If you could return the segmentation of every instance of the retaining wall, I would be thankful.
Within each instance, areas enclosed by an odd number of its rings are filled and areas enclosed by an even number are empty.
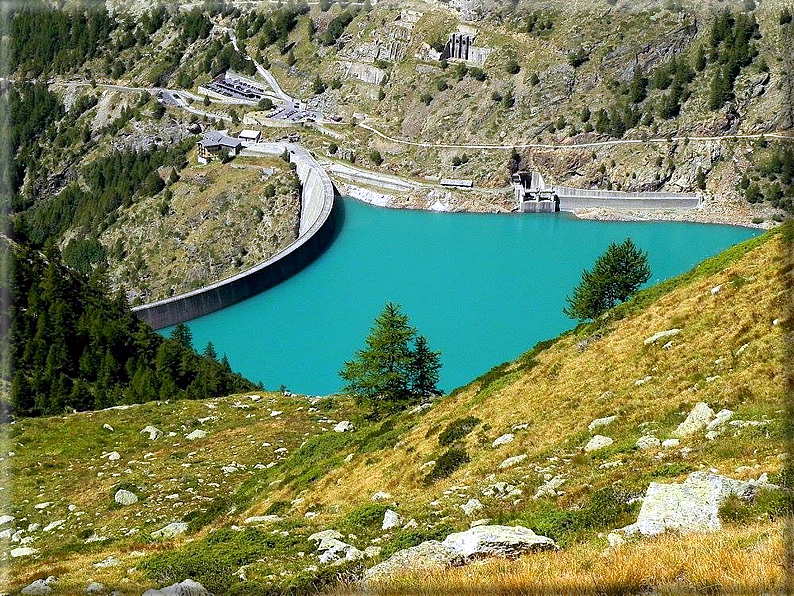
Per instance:
[[[326,247],[332,238],[334,231],[333,209],[335,194],[331,180],[308,151],[298,146],[285,143],[262,143],[248,145],[243,154],[282,154],[285,148],[290,151],[290,160],[297,165],[297,173],[302,184],[300,230],[297,240],[279,253],[247,270],[234,276],[181,295],[133,308],[135,314],[157,329],[169,326],[211,313],[251,297],[281,282],[311,263]]]

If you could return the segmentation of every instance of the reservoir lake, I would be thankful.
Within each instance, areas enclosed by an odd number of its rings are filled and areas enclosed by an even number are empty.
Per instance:
[[[342,390],[338,370],[362,347],[373,321],[388,300],[399,303],[418,331],[428,337],[431,348],[442,351],[441,390],[449,391],[470,381],[496,365],[516,357],[539,341],[551,338],[577,324],[562,313],[566,297],[579,282],[583,268],[589,268],[610,242],[619,242],[628,237],[649,254],[652,284],[685,272],[704,259],[760,232],[742,227],[671,222],[610,222],[579,220],[569,214],[456,214],[379,208],[348,198],[338,198],[335,206],[340,221],[338,234],[325,252],[298,274],[253,298],[187,323],[199,351],[211,340],[219,354],[227,354],[233,369],[273,391],[283,384],[294,392],[321,396]]]

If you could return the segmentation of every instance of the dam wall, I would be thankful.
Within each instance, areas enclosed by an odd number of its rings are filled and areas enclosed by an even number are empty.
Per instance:
[[[309,264],[327,247],[333,237],[335,224],[333,217],[335,194],[331,180],[309,152],[300,146],[287,143],[259,143],[247,145],[242,155],[281,155],[287,148],[302,186],[299,237],[285,249],[268,259],[238,274],[190,292],[133,308],[133,312],[157,330],[211,313],[251,297],[283,281]]]
[[[638,209],[668,209],[697,208],[700,203],[700,197],[695,194],[680,193],[648,192],[631,193],[616,191],[607,191],[587,189],[578,189],[569,187],[555,186],[551,188],[559,200],[559,210],[564,211],[587,208]]]

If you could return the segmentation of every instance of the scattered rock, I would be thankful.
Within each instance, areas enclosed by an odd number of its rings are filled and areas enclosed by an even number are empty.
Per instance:
[[[97,582],[92,582],[86,587],[85,592],[87,594],[100,594],[105,592],[106,588],[104,584]]]
[[[609,425],[617,419],[617,415],[613,415],[607,417],[595,419],[587,426],[590,432],[597,428]]]
[[[527,458],[527,454],[522,454],[517,456],[511,457],[506,459],[499,464],[499,469],[507,469],[519,464]]]
[[[200,583],[190,579],[187,579],[181,582],[176,583],[158,590],[152,589],[145,591],[142,596],[211,596],[210,592],[205,589]]]
[[[399,515],[394,511],[389,509],[385,512],[381,530],[387,531],[397,527],[401,525],[402,521]]]
[[[15,517],[11,515],[4,515],[0,516],[0,526],[7,524],[11,522],[15,521]]]
[[[173,522],[154,532],[150,535],[155,539],[171,539],[186,532],[188,528],[188,524],[184,522]]]
[[[660,331],[649,337],[644,341],[644,345],[649,345],[654,343],[661,339],[663,339],[675,336],[681,333],[682,329],[675,328],[665,331]]]
[[[34,508],[38,510],[42,510],[52,505],[52,502],[43,502],[35,505]]]
[[[353,424],[349,421],[344,420],[338,423],[334,426],[333,430],[340,433],[347,432],[351,432],[356,429]]]
[[[613,439],[602,435],[596,435],[592,437],[584,448],[584,452],[591,452],[608,446],[613,444]]]
[[[403,573],[430,573],[440,571],[452,566],[457,566],[463,564],[463,558],[453,549],[436,540],[424,542],[416,546],[395,552],[389,559],[367,570],[364,574],[363,581],[368,581],[384,579]]]
[[[244,521],[245,524],[263,524],[275,522],[281,520],[280,516],[276,515],[266,515],[262,516],[255,516],[247,518]]]
[[[676,438],[670,438],[663,441],[662,442],[662,447],[665,448],[669,448],[678,446],[680,444],[680,440]]]
[[[411,519],[404,525],[403,526],[402,530],[414,529],[418,527],[418,524],[415,519]]]
[[[120,454],[116,451],[112,451],[107,454],[103,457],[107,457],[108,461],[116,461],[120,459],[121,458]]]
[[[557,495],[557,489],[565,482],[565,478],[561,475],[557,475],[540,486],[533,497],[533,499],[546,498],[555,498]]]
[[[153,441],[156,440],[162,436],[163,432],[155,427],[150,425],[148,425],[139,432],[142,434],[149,434],[149,439]]]
[[[338,539],[330,538],[324,538],[317,547],[322,553],[319,558],[319,562],[324,564],[329,563],[333,563],[337,565],[347,562],[352,562],[360,560],[364,558],[364,554],[355,547]]]
[[[538,535],[528,528],[517,526],[484,525],[471,528],[463,532],[450,534],[441,544],[452,549],[457,553],[465,558],[484,556],[516,557],[526,552],[540,549],[557,548],[556,542],[546,537]]]
[[[10,554],[12,558],[16,558],[34,555],[39,551],[35,548],[27,547],[18,547],[11,550]]]
[[[378,491],[372,495],[371,499],[373,502],[386,501],[391,501],[393,497],[390,493],[383,491]]]
[[[711,289],[710,291],[711,295],[716,295],[720,293],[722,289],[723,285],[724,284],[719,284]]]
[[[343,538],[342,534],[337,531],[332,529],[328,529],[313,534],[308,537],[309,542],[320,542],[320,544],[323,540],[330,539],[340,540]]]
[[[636,443],[636,447],[642,450],[653,449],[651,448],[659,447],[661,443],[659,439],[654,436],[648,435],[639,438]]]
[[[492,446],[494,448],[507,444],[513,441],[515,437],[512,433],[508,433],[499,437],[493,441]]]
[[[66,521],[67,520],[57,520],[50,523],[46,526],[43,529],[44,532],[51,532],[57,529],[63,525]]]
[[[714,416],[714,412],[705,402],[698,402],[694,407],[687,417],[685,421],[680,424],[676,429],[673,434],[678,437],[686,437],[706,427]]]
[[[115,494],[114,498],[115,502],[121,505],[130,505],[134,504],[138,502],[138,497],[133,493],[129,491],[124,489],[119,489]]]
[[[363,552],[367,558],[371,558],[379,556],[383,547],[372,545],[365,548]]]
[[[110,425],[106,423],[104,424],[103,424],[102,428],[109,431],[110,432],[114,432],[114,428]]]
[[[483,505],[477,498],[472,498],[466,503],[460,506],[466,516],[471,517],[474,513],[479,511],[483,509]]]
[[[734,413],[733,411],[727,409],[723,409],[715,415],[714,419],[709,422],[706,427],[707,430],[713,430],[724,424],[729,421],[732,417]]]
[[[44,596],[49,594],[53,591],[51,585],[56,582],[56,578],[54,576],[50,576],[45,579],[38,579],[22,589],[21,594],[28,596]]]
[[[191,440],[195,440],[205,438],[207,435],[206,431],[200,429],[196,429],[187,435],[186,434],[186,439]]]

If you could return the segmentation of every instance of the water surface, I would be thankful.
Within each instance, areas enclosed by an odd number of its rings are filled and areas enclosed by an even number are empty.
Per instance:
[[[553,337],[576,324],[562,313],[565,298],[578,282],[583,268],[590,266],[609,244],[631,237],[638,246],[649,253],[653,283],[683,273],[702,260],[759,232],[747,228],[670,222],[601,222],[578,220],[568,214],[452,214],[376,208],[347,198],[338,201],[344,215],[341,231],[328,250],[306,269],[279,285],[251,299],[188,323],[199,349],[211,340],[219,353],[226,353],[234,369],[274,390],[283,384],[295,392],[325,395],[342,389],[337,372],[362,344],[375,317],[389,300],[399,303],[434,349],[442,351],[441,389],[450,390],[532,347],[538,341]]]

